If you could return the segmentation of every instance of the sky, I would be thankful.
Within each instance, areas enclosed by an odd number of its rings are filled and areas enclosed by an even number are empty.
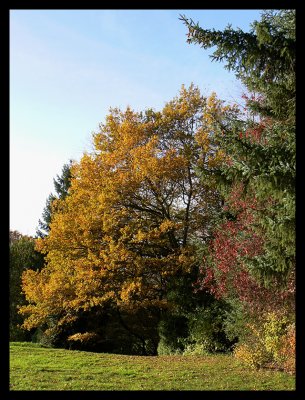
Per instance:
[[[35,236],[49,193],[55,193],[53,179],[61,175],[63,165],[71,159],[79,161],[85,151],[90,151],[92,134],[98,131],[100,123],[104,123],[110,107],[118,107],[123,110],[128,106],[137,111],[153,108],[159,110],[169,101],[179,94],[182,84],[187,87],[192,83],[199,87],[202,94],[206,96],[213,92],[226,101],[238,101],[243,91],[241,83],[235,79],[234,74],[224,69],[224,64],[211,61],[212,49],[208,50],[186,43],[187,29],[179,18],[181,14],[192,19],[204,28],[222,30],[230,23],[233,27],[248,31],[252,22],[260,19],[261,10],[206,10],[202,9],[152,10],[34,10],[10,10],[10,226],[10,230],[16,230],[25,235]]]

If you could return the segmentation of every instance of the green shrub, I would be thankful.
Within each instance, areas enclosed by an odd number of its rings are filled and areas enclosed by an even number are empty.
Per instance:
[[[171,313],[166,313],[163,318],[160,322],[158,326],[159,337],[160,337],[158,345],[157,350],[158,355],[166,355],[181,354],[184,348],[183,339],[187,337],[188,332],[187,327],[187,320],[184,316],[174,315],[169,314]]]
[[[245,339],[239,342],[234,351],[234,356],[251,367],[258,368],[272,366],[288,372],[294,372],[295,364],[295,330],[294,325],[286,315],[273,312],[268,312],[260,319],[253,323],[246,323],[247,335]]]
[[[198,307],[193,313],[189,314],[188,323],[188,332],[189,332],[187,340],[184,342],[185,346],[184,354],[202,354],[220,352],[224,352],[230,349],[232,343],[225,334],[223,322],[225,317],[225,312],[223,308],[215,302],[206,307]]]
[[[157,354],[160,355],[178,355],[182,354],[182,349],[178,347],[173,346],[169,343],[161,339],[158,344],[157,350]]]
[[[225,316],[223,319],[223,328],[227,338],[234,343],[238,342],[236,341],[244,342],[248,333],[247,334],[246,324],[251,321],[251,317],[246,311],[243,305],[239,300],[235,299],[228,299],[227,302],[229,306],[225,312]]]
[[[234,356],[238,359],[243,362],[250,367],[255,368],[253,369],[258,369],[270,362],[270,355],[263,346],[258,343],[256,345],[244,344],[240,344],[235,348],[234,352]]]
[[[184,348],[183,355],[205,355],[209,353],[206,349],[206,347],[204,344],[194,343],[187,343]]]
[[[185,312],[181,315],[167,313],[163,318],[159,324],[159,336],[160,338],[157,351],[159,355],[171,355],[175,354],[196,355],[203,355],[208,353],[223,352],[229,351],[235,342],[228,339],[225,332],[223,323],[226,313],[224,305],[214,301],[205,306],[199,306],[191,312]]]
[[[289,321],[286,316],[277,317],[276,313],[268,313],[266,316],[266,320],[263,324],[263,343],[265,348],[267,352],[271,354],[272,358],[277,361],[281,345],[281,341],[282,337],[286,334]]]
[[[291,323],[287,328],[286,334],[281,337],[280,344],[277,354],[276,360],[282,367],[284,371],[291,373],[295,373],[296,363],[296,343],[295,328],[295,324]]]

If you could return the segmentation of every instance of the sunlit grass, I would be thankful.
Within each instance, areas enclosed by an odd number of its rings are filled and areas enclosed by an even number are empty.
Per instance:
[[[295,390],[295,377],[282,372],[262,370],[258,371],[253,371],[246,368],[229,355],[197,356],[162,356],[154,357],[118,355],[114,354],[96,353],[45,348],[29,343],[11,343],[10,350],[10,390],[151,390]]]

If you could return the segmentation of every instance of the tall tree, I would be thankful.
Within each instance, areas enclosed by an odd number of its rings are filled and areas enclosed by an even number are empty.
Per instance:
[[[51,193],[48,197],[46,201],[46,205],[43,211],[42,220],[39,220],[38,227],[36,234],[39,237],[43,237],[47,236],[50,230],[50,225],[52,217],[54,211],[54,200],[59,199],[64,199],[68,195],[68,191],[70,186],[71,176],[71,171],[72,161],[71,161],[63,166],[61,175],[56,177],[53,181],[56,194]]]
[[[193,245],[195,238],[207,239],[211,228],[211,216],[219,209],[221,202],[220,195],[211,184],[203,186],[194,170],[198,163],[207,169],[216,167],[223,157],[223,153],[216,148],[213,141],[213,121],[224,121],[235,112],[228,107],[223,108],[214,95],[207,99],[200,94],[199,89],[191,85],[188,89],[182,87],[180,95],[167,103],[161,112],[151,110],[141,113],[137,113],[128,108],[125,112],[113,108],[101,127],[101,131],[93,136],[95,149],[93,153],[84,155],[79,165],[74,166],[69,196],[57,202],[57,211],[51,223],[51,230],[48,236],[37,241],[37,248],[46,253],[47,265],[40,273],[29,271],[23,275],[23,288],[30,304],[22,309],[23,314],[28,317],[23,324],[27,328],[44,324],[50,314],[57,315],[59,324],[64,324],[75,319],[79,310],[89,311],[95,307],[103,308],[109,301],[116,310],[132,312],[151,308],[160,309],[168,306],[167,291],[175,278],[188,275],[198,265]],[[200,142],[196,141],[196,136],[205,137]]]
[[[248,262],[252,265],[252,271],[267,281],[270,276],[285,280],[295,267],[295,157],[296,153],[295,142],[295,10],[275,10],[262,12],[261,22],[253,22],[251,31],[246,33],[239,29],[234,30],[229,26],[223,31],[210,30],[204,29],[185,17],[181,17],[188,29],[188,42],[198,44],[205,49],[216,46],[211,60],[227,62],[226,67],[234,72],[252,94],[245,96],[247,113],[251,118],[244,114],[235,123],[235,129],[224,129],[225,134],[218,137],[219,145],[230,157],[230,161],[224,164],[219,172],[228,197],[235,183],[242,183],[243,190],[240,194],[246,199],[255,196],[258,203],[256,209],[252,208],[253,221],[252,227],[256,233],[264,238],[263,253]]]

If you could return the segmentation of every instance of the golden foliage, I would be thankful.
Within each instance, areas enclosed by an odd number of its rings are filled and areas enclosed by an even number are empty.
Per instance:
[[[137,113],[128,108],[124,113],[118,109],[111,109],[105,123],[100,125],[100,131],[93,135],[94,151],[90,154],[84,154],[80,162],[72,167],[72,179],[69,195],[63,200],[58,201],[48,237],[36,240],[36,249],[46,254],[47,264],[41,272],[26,271],[23,277],[23,288],[29,304],[20,311],[27,317],[23,326],[29,329],[46,321],[48,315],[56,315],[60,324],[73,319],[77,310],[85,310],[111,302],[123,307],[166,306],[166,290],[171,277],[177,273],[188,274],[196,263],[191,238],[207,236],[209,221],[209,210],[219,206],[219,196],[215,189],[207,188],[196,175],[195,168],[201,162],[209,169],[224,161],[225,155],[213,144],[213,134],[218,128],[217,121],[225,118],[227,112],[214,94],[208,99],[201,96],[198,88],[191,85],[189,89],[182,87],[180,95],[165,105],[161,113],[149,109],[144,113]]]

